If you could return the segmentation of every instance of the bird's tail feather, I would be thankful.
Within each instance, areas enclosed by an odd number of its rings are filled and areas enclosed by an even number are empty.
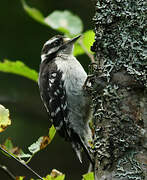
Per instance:
[[[82,156],[81,151],[81,147],[78,143],[72,142],[72,146],[80,162],[81,164],[82,162]]]
[[[79,136],[80,142],[80,143],[83,149],[86,154],[92,165],[93,166],[94,166],[94,162],[92,158],[91,154],[88,148],[85,144],[82,138],[80,137]]]
[[[75,151],[78,158],[81,163],[82,163],[82,156],[81,151],[82,153],[82,147],[83,149],[86,154],[92,165],[93,167],[94,163],[92,157],[88,148],[85,144],[82,138],[77,135],[76,139],[77,137],[78,139],[78,144],[76,140],[76,142],[72,142],[72,146],[74,150]]]

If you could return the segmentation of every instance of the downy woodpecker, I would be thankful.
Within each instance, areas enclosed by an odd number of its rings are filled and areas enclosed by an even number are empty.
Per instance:
[[[41,98],[44,104],[54,126],[61,136],[65,138],[66,140],[71,142],[72,146],[76,153],[81,163],[82,162],[81,153],[82,147],[87,155],[90,161],[92,162],[91,153],[90,155],[89,147],[90,147],[89,143],[92,139],[91,129],[89,127],[89,122],[91,110],[90,103],[90,99],[85,92],[83,86],[87,78],[87,74],[86,73],[81,65],[73,55],[72,53],[74,44],[80,36],[70,39],[60,35],[56,35],[45,43],[42,50],[41,55],[41,60],[39,76],[39,81],[38,81],[40,92]]]

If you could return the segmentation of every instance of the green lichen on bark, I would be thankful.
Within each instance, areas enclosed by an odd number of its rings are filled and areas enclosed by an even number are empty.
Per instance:
[[[129,179],[141,180],[145,178],[144,174],[143,176],[143,171],[141,167],[140,168],[140,164],[136,161],[134,157],[136,153],[137,152],[129,151],[127,155],[119,160],[116,169],[117,167],[117,173],[116,171],[115,178],[116,176],[119,180],[123,180],[124,177],[128,177],[128,179],[131,178]],[[128,166],[129,163],[129,168]]]
[[[133,1],[127,0],[98,0],[96,6],[96,13],[93,19],[95,24],[95,41],[91,49],[96,53],[95,57],[97,65],[93,64],[91,72],[92,76],[89,80],[92,84],[90,91],[93,101],[95,131],[94,140],[95,151],[94,155],[96,159],[95,170],[97,172],[97,177],[99,180],[104,179],[132,179],[136,180],[145,178],[145,170],[142,170],[141,162],[136,159],[136,156],[130,155],[132,151],[136,154],[143,151],[144,137],[144,126],[146,118],[145,113],[147,110],[145,103],[147,100],[145,95],[147,87],[147,58],[146,43],[147,39],[146,34],[146,15],[147,5],[146,1],[140,0]],[[127,159],[129,163],[125,163]],[[143,105],[145,110],[143,111]]]
[[[116,173],[113,172],[113,180],[115,176],[119,179],[123,178],[126,173],[128,177],[140,178],[144,179],[143,171],[141,171],[139,166],[133,174],[132,167],[128,167],[127,172],[124,168],[125,173],[124,174],[119,170],[123,168],[118,165],[122,164],[117,162],[118,160],[132,149],[134,149],[137,151],[136,145],[140,145],[141,143],[142,135],[140,131],[142,130],[142,118],[137,118],[135,114],[140,112],[140,106],[137,113],[136,108],[138,106],[138,102],[140,102],[142,97],[141,92],[143,91],[138,90],[138,95],[135,93],[138,89],[130,89],[130,87],[125,84],[120,86],[119,82],[107,82],[107,77],[101,72],[98,76],[98,70],[93,71],[93,76],[90,80],[92,84],[91,94],[92,94],[94,114],[95,134],[95,140],[94,144],[96,157],[98,161],[97,167],[100,167],[101,171],[105,171],[110,170],[114,168]],[[127,93],[127,87],[130,90]],[[134,107],[133,114],[131,114]],[[129,108],[127,105],[130,103]],[[131,99],[134,98],[134,101]],[[136,120],[133,118],[136,117]],[[111,177],[107,177],[108,179]],[[118,168],[117,170],[116,165]]]
[[[96,37],[96,41],[93,46],[92,50],[96,52],[99,59],[106,60],[105,66],[109,65],[113,65],[115,71],[118,71],[123,68],[126,69],[128,74],[133,75],[134,78],[147,87],[147,46],[146,44],[147,40],[147,20],[146,22],[147,16],[146,17],[147,7],[147,2],[143,0],[113,0],[115,1],[109,0],[103,0],[105,1],[98,0],[96,7],[96,13],[93,19],[96,25],[95,29]]]

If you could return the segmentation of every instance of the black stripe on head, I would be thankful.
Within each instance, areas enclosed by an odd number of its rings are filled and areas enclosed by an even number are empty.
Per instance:
[[[59,35],[55,36],[46,42],[43,47],[42,50],[41,54],[44,55],[42,54],[46,55],[45,54],[47,55],[48,53],[48,55],[52,53],[55,53],[59,48],[59,47],[63,45],[63,36]]]

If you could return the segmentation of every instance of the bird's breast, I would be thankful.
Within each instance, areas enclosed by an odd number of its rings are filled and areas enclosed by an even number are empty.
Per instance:
[[[68,56],[68,59],[66,59],[58,58],[56,61],[57,69],[61,71],[62,73],[62,79],[64,83],[64,85],[66,89],[66,93],[68,93],[77,95],[81,93],[82,90],[83,92],[83,86],[85,81],[87,77],[87,74],[81,65],[74,56]]]

